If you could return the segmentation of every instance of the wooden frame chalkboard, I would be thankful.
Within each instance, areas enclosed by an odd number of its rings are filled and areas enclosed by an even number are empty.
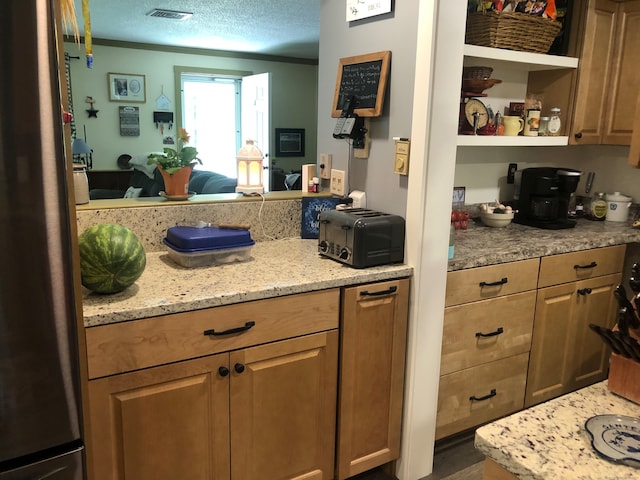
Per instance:
[[[354,113],[362,117],[374,117],[381,116],[389,71],[391,51],[383,51],[374,53],[343,58],[340,59],[332,109],[332,117],[336,118],[341,115],[344,103],[350,96],[355,96],[355,104]]]

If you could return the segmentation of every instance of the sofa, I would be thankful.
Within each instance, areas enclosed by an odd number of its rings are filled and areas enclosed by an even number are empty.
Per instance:
[[[105,189],[90,189],[90,199],[102,199],[148,197],[158,196],[160,192],[164,190],[164,182],[162,176],[155,165],[147,165],[146,161],[147,153],[132,158],[128,164],[133,168],[129,182],[129,186],[126,191]],[[198,194],[234,193],[237,183],[236,179],[211,171],[200,170],[196,168],[192,172],[189,183],[189,191]]]

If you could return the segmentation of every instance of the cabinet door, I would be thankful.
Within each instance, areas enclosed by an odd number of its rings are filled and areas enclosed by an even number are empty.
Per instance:
[[[87,446],[93,465],[92,480],[111,479],[144,480],[208,479],[229,480],[229,381],[219,373],[219,367],[228,368],[228,354],[222,354],[104,378],[89,382],[90,431]]]
[[[640,25],[640,0],[627,1],[617,4],[616,33],[616,51],[609,90],[609,96],[605,111],[606,115],[602,143],[616,145],[630,145],[635,115],[635,106],[640,78]]]
[[[616,274],[576,283],[576,292],[586,292],[578,295],[579,310],[574,322],[575,339],[573,359],[574,365],[572,377],[569,384],[569,390],[579,389],[605,379],[608,373],[610,351],[599,337],[587,326],[591,323],[610,328],[615,324],[618,305],[614,295],[615,288],[621,282],[622,274]]]
[[[610,327],[614,318],[617,306],[612,292],[621,279],[621,274],[614,274],[582,281],[564,284],[539,290],[537,299],[525,400],[525,407],[539,403],[604,379],[607,375],[608,351],[598,336],[588,328],[589,322]],[[583,289],[590,289],[592,293],[586,294],[577,293]]]
[[[633,0],[622,2],[611,0],[590,0],[586,13],[584,35],[581,53],[572,132],[569,142],[579,144],[599,144],[630,145],[635,114],[635,102],[640,74],[638,63],[640,59],[640,36],[636,35],[640,27],[640,0]]]
[[[276,479],[323,480],[332,478],[334,460],[337,382],[338,340],[337,329],[325,332],[258,346],[230,353],[231,375],[231,477],[235,480]]]
[[[344,289],[341,347],[341,377],[340,381],[337,478],[342,480],[399,458],[408,306],[409,280],[404,279]]]
[[[608,102],[609,90],[612,79],[612,64],[614,56],[615,40],[615,31],[617,2],[610,0],[591,0],[586,14],[583,44],[581,52],[573,122],[569,142],[577,144],[600,144],[603,136],[604,120],[611,107]]]

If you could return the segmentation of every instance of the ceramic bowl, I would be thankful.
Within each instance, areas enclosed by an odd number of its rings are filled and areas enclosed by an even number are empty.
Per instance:
[[[482,222],[486,225],[490,227],[495,227],[499,228],[508,226],[514,217],[514,213],[491,213],[481,212],[480,217]]]

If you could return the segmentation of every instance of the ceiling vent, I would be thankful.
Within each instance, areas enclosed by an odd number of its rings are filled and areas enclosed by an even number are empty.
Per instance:
[[[186,19],[192,16],[194,13],[162,9],[154,9],[148,13],[147,12],[147,16],[165,18],[169,19],[182,20]]]

